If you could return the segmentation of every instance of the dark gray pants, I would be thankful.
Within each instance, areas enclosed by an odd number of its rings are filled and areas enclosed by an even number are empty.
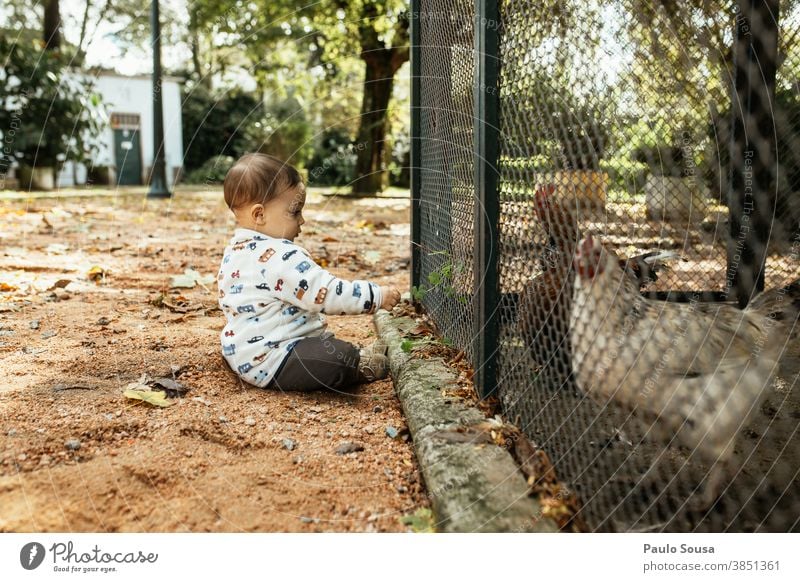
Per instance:
[[[351,387],[359,382],[360,377],[358,369],[360,358],[359,349],[352,344],[332,337],[324,338],[308,338],[298,341],[267,388],[288,391],[308,391],[322,389],[338,390]]]

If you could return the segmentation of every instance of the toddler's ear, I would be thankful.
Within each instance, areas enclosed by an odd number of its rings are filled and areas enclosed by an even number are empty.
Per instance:
[[[261,225],[265,224],[266,222],[264,214],[264,206],[261,204],[255,204],[250,207],[249,212],[252,219],[256,224]]]

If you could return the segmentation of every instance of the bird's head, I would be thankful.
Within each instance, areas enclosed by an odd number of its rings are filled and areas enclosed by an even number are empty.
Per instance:
[[[613,262],[613,258],[609,254],[603,247],[599,240],[588,234],[577,246],[573,260],[573,264],[576,273],[579,278],[589,280],[593,279],[598,275],[606,271]]]

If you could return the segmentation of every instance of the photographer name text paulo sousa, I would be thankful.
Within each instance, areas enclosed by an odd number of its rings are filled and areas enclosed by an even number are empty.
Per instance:
[[[643,553],[648,554],[711,554],[715,553],[715,548],[712,546],[708,546],[692,545],[683,543],[678,546],[670,544],[656,545],[645,543],[643,547]]]

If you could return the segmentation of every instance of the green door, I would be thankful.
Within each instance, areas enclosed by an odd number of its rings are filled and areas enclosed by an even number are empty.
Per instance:
[[[140,185],[142,182],[142,163],[138,129],[114,129],[114,148],[117,172],[117,185]]]

